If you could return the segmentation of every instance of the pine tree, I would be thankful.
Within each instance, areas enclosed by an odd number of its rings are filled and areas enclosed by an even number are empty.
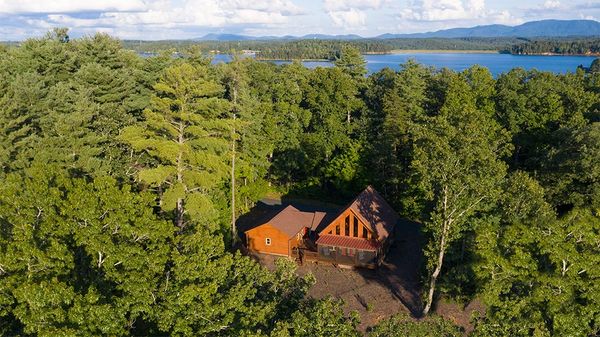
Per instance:
[[[224,90],[206,66],[192,66],[186,62],[167,68],[160,80],[155,86],[156,94],[152,99],[152,109],[144,110],[145,124],[125,128],[120,138],[138,151],[145,151],[157,160],[157,167],[148,167],[140,169],[139,180],[162,189],[160,205],[164,211],[175,211],[175,225],[183,232],[188,217],[212,226],[217,215],[217,209],[211,198],[211,194],[227,175],[229,165],[231,120],[228,115],[230,105],[222,97]]]
[[[367,72],[366,66],[366,62],[360,52],[357,48],[350,45],[344,45],[341,49],[339,57],[335,61],[335,66],[341,69],[345,73],[351,76],[354,80],[362,81]]]

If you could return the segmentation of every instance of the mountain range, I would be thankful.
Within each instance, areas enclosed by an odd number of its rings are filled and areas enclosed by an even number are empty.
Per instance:
[[[237,41],[260,40],[304,40],[308,39],[327,40],[346,40],[363,39],[363,37],[354,34],[340,35],[315,34],[311,34],[300,36],[293,36],[289,35],[283,36],[251,36],[232,34],[222,34],[212,33],[206,35],[199,38],[192,39],[198,41]]]
[[[453,38],[476,37],[565,37],[569,36],[588,37],[600,37],[600,22],[592,20],[542,20],[527,22],[517,26],[511,26],[495,24],[491,25],[484,25],[467,28],[455,28],[422,33],[400,34],[395,34],[389,33],[371,37],[373,39],[408,38]],[[341,40],[351,40],[365,38],[358,35],[338,35],[312,34],[301,36],[261,36],[257,37],[251,36],[231,34],[216,34],[212,33],[199,38],[193,39],[199,41],[207,41],[211,40],[220,41],[265,40],[287,40],[310,39]]]

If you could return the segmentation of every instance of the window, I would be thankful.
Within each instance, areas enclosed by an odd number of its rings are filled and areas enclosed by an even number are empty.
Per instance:
[[[336,226],[336,235],[340,235],[340,226],[338,223]]]
[[[271,238],[265,238],[265,244],[268,246],[272,245],[271,244]]]
[[[362,231],[362,237],[366,239],[367,237],[368,239],[368,232],[365,226],[364,228],[363,226]]]
[[[348,255],[352,257],[353,256],[355,255],[355,249],[351,248],[348,248]]]
[[[354,237],[358,237],[359,227],[358,223],[358,219],[355,217],[354,216],[353,231],[353,235]]]
[[[328,234],[333,234],[332,230],[330,230]]]
[[[348,236],[350,236],[350,232],[349,234],[350,228],[350,218],[348,215],[345,219],[345,234],[343,235]]]

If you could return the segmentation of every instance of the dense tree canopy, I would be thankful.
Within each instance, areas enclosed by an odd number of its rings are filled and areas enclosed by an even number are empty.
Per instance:
[[[345,47],[350,46],[357,49],[362,53],[387,53],[397,50],[460,50],[495,51],[520,55],[525,54],[596,55],[600,52],[600,39],[593,37],[529,38],[503,37],[488,38],[480,37],[446,38],[380,38],[332,39],[324,36],[317,38],[294,39],[240,40],[232,41],[226,40],[220,41],[216,40],[202,41],[187,40],[145,41],[123,41],[126,47],[140,52],[155,53],[163,50],[172,49],[184,54],[188,48],[195,47],[204,52],[236,53],[242,51],[249,51],[256,52],[257,59],[270,60],[336,60]]]
[[[359,318],[335,298],[315,299],[306,295],[315,277],[297,277],[293,261],[279,259],[270,271],[238,251],[235,221],[268,192],[340,202],[372,183],[402,216],[421,222],[426,243],[422,280],[424,315],[434,312],[440,296],[460,301],[481,300],[486,311],[475,318],[473,336],[592,336],[600,334],[600,78],[597,72],[578,70],[563,75],[515,69],[495,77],[478,65],[461,72],[426,68],[410,60],[397,72],[386,68],[367,77],[360,51],[390,47],[407,41],[349,45],[339,42],[291,42],[274,45],[273,55],[295,50],[335,59],[335,67],[308,69],[297,63],[279,65],[240,57],[227,64],[212,64],[200,48],[143,58],[123,48],[121,42],[103,34],[74,39],[60,28],[42,37],[0,50],[0,314],[0,335],[31,335],[359,336]],[[462,330],[436,315],[417,319],[399,313],[364,332],[372,336],[458,336]],[[499,44],[507,41],[465,40],[427,43]]]

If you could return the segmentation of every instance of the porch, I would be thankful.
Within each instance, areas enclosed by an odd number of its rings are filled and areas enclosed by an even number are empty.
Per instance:
[[[368,268],[376,268],[378,264],[378,253],[379,251],[377,243],[367,239],[342,237],[338,236],[322,235],[316,242],[306,235],[298,246],[291,249],[291,257],[297,260],[302,264],[304,261],[328,263],[339,265],[367,267]]]
[[[358,266],[371,268],[375,268],[377,265],[377,250],[364,250],[353,248],[333,246],[323,246],[319,245],[319,249],[317,253],[319,257],[320,261],[335,264],[353,266]]]

